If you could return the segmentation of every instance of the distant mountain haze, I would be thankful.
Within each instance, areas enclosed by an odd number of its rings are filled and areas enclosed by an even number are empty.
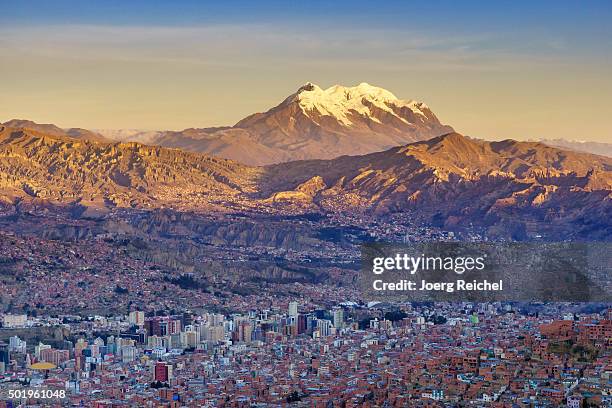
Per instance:
[[[155,140],[165,131],[155,130],[150,131],[137,129],[92,129],[92,131],[97,133],[112,141],[129,142],[136,142],[144,144],[155,144]]]
[[[612,157],[612,143],[581,141],[558,139],[543,139],[539,141],[550,146],[577,151],[585,152],[610,157]]]

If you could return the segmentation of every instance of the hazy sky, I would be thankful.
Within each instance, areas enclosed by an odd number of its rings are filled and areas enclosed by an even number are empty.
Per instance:
[[[168,129],[230,125],[247,115],[274,106],[308,80],[326,88],[334,84],[353,85],[363,81],[386,88],[401,98],[425,101],[443,122],[465,134],[486,138],[565,138],[612,142],[612,1],[500,2],[421,1],[415,2],[309,2],[227,2],[203,5],[199,2],[59,2],[3,2],[0,18],[0,121],[19,117],[66,127]]]

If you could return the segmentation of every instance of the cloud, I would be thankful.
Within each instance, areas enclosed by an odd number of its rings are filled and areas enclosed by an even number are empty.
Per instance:
[[[166,26],[49,25],[29,27],[25,29],[9,26],[0,27],[0,36],[5,55],[23,56],[56,60],[63,59],[79,63],[100,61],[105,64],[120,63],[163,64],[188,64],[210,66],[249,67],[270,65],[292,66],[296,65],[323,66],[334,64],[343,67],[351,65],[381,67],[386,69],[421,70],[495,70],[526,61],[537,63],[543,56],[523,55],[513,50],[512,46],[489,35],[466,35],[436,34],[393,29],[361,29],[254,24],[248,25]]]

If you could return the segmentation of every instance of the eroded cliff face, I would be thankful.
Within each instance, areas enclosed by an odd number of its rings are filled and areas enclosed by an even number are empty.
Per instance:
[[[171,203],[187,203],[194,207],[201,205],[209,209],[215,208],[215,201],[233,200],[240,201],[241,194],[255,191],[255,180],[260,170],[223,159],[188,153],[182,151],[131,143],[119,143],[111,144],[82,141],[48,135],[31,130],[2,127],[0,131],[0,188],[5,192],[4,196],[28,199],[39,199],[62,203],[79,202],[85,205],[104,207],[155,207]]]
[[[193,213],[184,213],[166,210],[143,213],[136,217],[127,215],[124,222],[104,222],[103,228],[117,243],[126,238],[131,253],[149,261],[163,264],[186,273],[195,273],[211,281],[217,281],[222,277],[233,284],[238,284],[246,276],[255,280],[283,282],[300,281],[314,283],[324,281],[333,273],[338,273],[347,268],[353,271],[357,268],[357,249],[363,238],[358,229],[334,231],[336,236],[326,233],[326,227],[317,222],[304,222],[305,218],[266,216],[246,217],[242,215],[232,215],[225,217],[207,217]],[[356,262],[352,264],[342,263],[343,257]]]
[[[3,329],[0,333],[0,341],[7,342],[9,341],[10,337],[17,336],[28,343],[37,344],[41,342],[52,345],[54,347],[61,347],[66,339],[69,339],[71,334],[69,329],[63,326],[44,326],[40,327],[28,328]]]

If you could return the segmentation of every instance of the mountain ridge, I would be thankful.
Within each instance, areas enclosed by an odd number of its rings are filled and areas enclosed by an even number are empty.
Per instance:
[[[182,211],[211,212],[249,212],[265,214],[295,214],[308,212],[386,215],[396,213],[408,213],[426,223],[452,228],[470,225],[481,225],[500,234],[507,230],[520,236],[526,234],[527,225],[538,225],[537,231],[553,227],[597,237],[610,235],[609,221],[612,217],[612,158],[558,149],[541,144],[515,141],[488,142],[470,138],[454,133],[365,155],[300,161],[255,167],[207,155],[135,143],[108,144],[48,135],[35,131],[3,127],[0,131],[0,194],[7,205],[44,200],[64,205],[77,205],[111,210],[115,208],[139,209],[172,208]]]
[[[102,143],[88,140],[78,140],[59,135],[50,135],[30,129],[15,129],[2,126],[0,130],[0,188],[5,198],[32,199],[40,199],[69,204],[79,203],[99,207],[146,208],[190,201],[194,205],[200,204],[207,210],[216,208],[216,199],[230,198],[252,188],[252,180],[258,170],[225,159],[131,142]]]
[[[51,135],[70,137],[76,139],[89,140],[106,143],[112,142],[112,140],[105,137],[97,132],[81,128],[71,128],[63,129],[53,124],[40,124],[30,120],[20,119],[12,119],[8,121],[0,124],[12,128],[24,128],[39,131]]]
[[[351,87],[335,85],[324,90],[308,82],[275,106],[265,111],[249,115],[232,126],[208,128],[189,128],[177,131],[99,130],[88,135],[91,140],[110,142],[114,140],[133,141],[202,153],[207,153],[253,165],[263,165],[296,160],[315,159],[328,159],[347,154],[365,154],[447,133],[453,130],[450,126],[443,125],[426,104],[410,100],[401,100],[387,90],[364,83]],[[33,122],[13,123],[7,121],[7,126],[27,128],[84,139],[88,136],[84,131],[55,129],[48,125],[39,125]]]

